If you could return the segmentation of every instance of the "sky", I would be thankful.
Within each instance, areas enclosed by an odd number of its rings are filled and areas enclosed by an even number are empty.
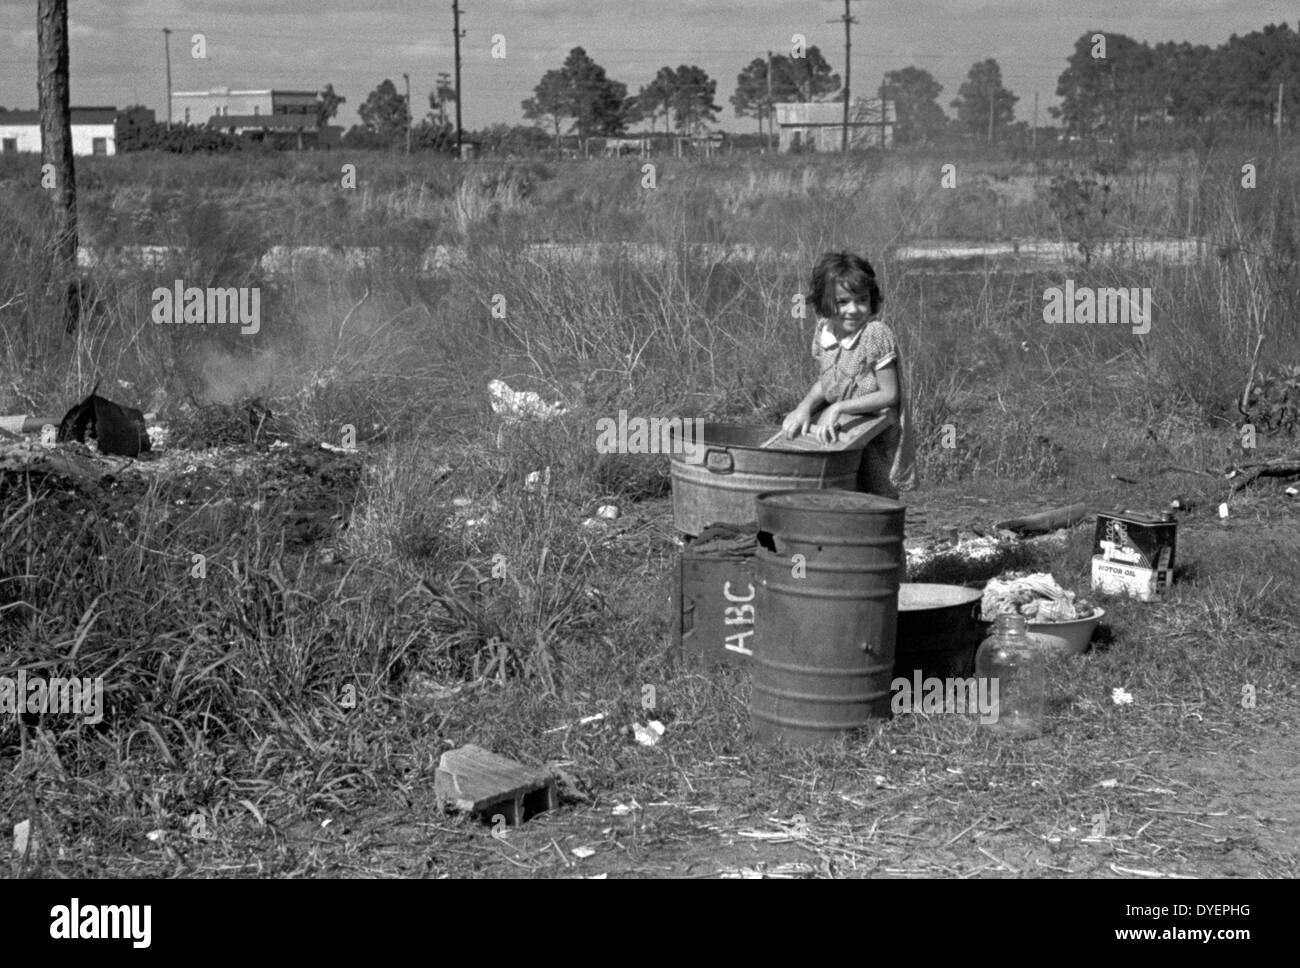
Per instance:
[[[415,115],[423,117],[439,71],[453,72],[452,0],[69,0],[71,96],[73,106],[145,104],[166,118],[164,27],[170,28],[173,90],[273,88],[319,90],[328,82],[347,99],[335,123],[355,124],[357,107],[385,77],[402,89],[404,72],[410,75]],[[735,131],[756,131],[754,119],[736,117],[729,102],[738,72],[755,57],[790,52],[791,36],[800,32],[844,76],[844,0],[462,0],[462,123],[469,130],[497,123],[524,123],[520,105],[547,70],[559,67],[570,48],[580,46],[633,94],[664,65],[697,64],[718,82],[719,128]],[[992,56],[1001,65],[1004,85],[1019,96],[1017,118],[1032,122],[1036,92],[1040,100],[1040,123],[1049,123],[1047,108],[1055,102],[1056,82],[1079,35],[1096,31],[1119,32],[1149,44],[1168,40],[1218,45],[1231,36],[1285,21],[1300,28],[1300,10],[1295,4],[1257,0],[852,0],[852,94],[874,95],[885,72],[911,65],[928,70],[944,87],[939,101],[947,111],[971,65]],[[0,0],[0,107],[36,108],[36,0]],[[203,34],[207,59],[192,57],[192,37]]]

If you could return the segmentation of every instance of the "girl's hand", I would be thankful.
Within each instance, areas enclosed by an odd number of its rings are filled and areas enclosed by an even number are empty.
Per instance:
[[[838,435],[837,429],[839,424],[844,422],[845,415],[839,403],[831,403],[823,410],[814,429],[814,433],[822,443],[831,443],[835,441]]]
[[[801,404],[794,409],[783,421],[782,428],[786,437],[791,438],[808,433],[811,423],[811,409]]]

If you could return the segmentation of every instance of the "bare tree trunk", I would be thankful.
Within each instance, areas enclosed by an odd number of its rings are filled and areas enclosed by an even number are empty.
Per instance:
[[[41,131],[42,175],[53,171],[54,230],[52,244],[56,278],[68,278],[70,287],[77,284],[71,277],[75,272],[78,242],[75,180],[69,98],[68,0],[38,0],[38,95]],[[66,326],[69,332],[76,324],[76,307],[69,298]]]

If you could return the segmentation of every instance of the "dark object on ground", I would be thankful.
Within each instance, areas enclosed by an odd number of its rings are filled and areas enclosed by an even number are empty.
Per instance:
[[[1300,476],[1300,459],[1283,457],[1259,463],[1236,467],[1227,475],[1232,481],[1229,494],[1235,493],[1239,490],[1252,484],[1261,476],[1278,477],[1287,477]]]
[[[84,443],[88,435],[95,439],[100,453],[134,458],[151,449],[142,411],[115,403],[97,395],[98,381],[90,395],[80,403],[69,410],[60,424],[56,440],[62,442],[73,440]]]
[[[539,813],[555,809],[558,805],[554,776],[538,771],[474,745],[468,745],[443,754],[435,774],[435,794],[440,805],[478,814],[498,825],[493,815],[501,815],[507,825],[515,826]]]
[[[1082,502],[1064,507],[1057,508],[1024,517],[1005,520],[997,523],[994,527],[1021,533],[1047,533],[1058,529],[1071,527],[1083,520],[1089,515],[1088,506]]]

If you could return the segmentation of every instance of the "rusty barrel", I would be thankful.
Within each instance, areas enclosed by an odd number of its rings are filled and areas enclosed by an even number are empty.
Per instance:
[[[760,548],[756,555],[759,579],[758,611],[763,617],[752,662],[751,717],[757,741],[807,745],[827,741],[844,731],[866,725],[873,718],[889,718],[896,639],[899,585],[903,567],[904,504],[877,496],[841,490],[767,492],[757,497]]]
[[[671,429],[670,465],[675,529],[684,534],[696,537],[710,524],[747,525],[755,521],[755,497],[762,492],[793,489],[854,488],[863,450],[826,451],[784,450],[778,445],[763,447],[776,428],[704,422],[697,439],[683,441],[684,434]]]

